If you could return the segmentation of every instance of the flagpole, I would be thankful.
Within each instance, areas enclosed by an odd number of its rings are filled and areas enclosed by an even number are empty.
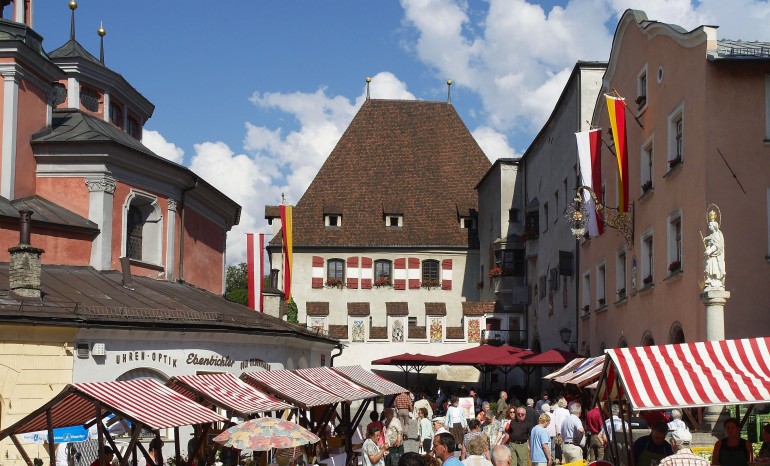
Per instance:
[[[641,129],[644,129],[644,127],[637,117],[628,107],[625,100],[613,86],[612,90],[617,97],[622,100],[622,104],[624,107],[631,115],[637,123]]]

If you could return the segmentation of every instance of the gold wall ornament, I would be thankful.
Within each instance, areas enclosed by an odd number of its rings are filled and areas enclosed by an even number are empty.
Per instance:
[[[617,230],[618,234],[621,235],[629,246],[633,244],[634,230],[634,204],[630,203],[630,212],[620,212],[618,208],[612,207],[608,207],[600,203],[594,191],[589,186],[581,185],[576,188],[576,192],[572,202],[565,210],[565,216],[570,223],[572,234],[578,239],[585,235],[587,224],[589,220],[589,213],[585,203],[583,194],[588,192],[595,205],[595,209],[599,217],[598,221],[603,221],[604,226]]]

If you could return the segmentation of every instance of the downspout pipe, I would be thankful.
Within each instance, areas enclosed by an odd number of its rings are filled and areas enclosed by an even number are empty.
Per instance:
[[[330,367],[334,367],[334,359],[342,354],[343,350],[347,346],[341,343],[337,343],[334,348],[335,350],[339,350],[339,353],[331,355],[330,360]]]
[[[184,282],[184,255],[185,223],[186,201],[186,196],[189,191],[196,189],[199,183],[199,177],[195,175],[193,185],[182,190],[181,194],[180,205],[181,203],[180,225],[179,270],[178,282]]]

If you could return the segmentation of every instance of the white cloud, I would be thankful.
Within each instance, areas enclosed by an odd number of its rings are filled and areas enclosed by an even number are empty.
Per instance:
[[[490,160],[493,161],[499,158],[514,158],[519,156],[510,145],[507,136],[503,133],[497,131],[492,128],[484,126],[480,126],[472,132],[473,137]]]
[[[255,92],[249,100],[258,108],[278,110],[290,116],[296,124],[295,129],[271,128],[245,123],[244,153],[238,153],[222,142],[206,142],[195,145],[195,152],[190,162],[190,168],[242,206],[241,222],[228,235],[228,264],[243,262],[246,256],[245,233],[272,232],[264,219],[264,206],[281,202],[281,194],[285,194],[287,203],[295,204],[303,194],[365,100],[365,87],[354,101],[342,96],[329,96],[322,87],[315,92],[271,93]],[[370,92],[371,98],[414,99],[404,83],[391,73],[381,72],[373,77]]]
[[[175,163],[182,164],[184,157],[184,153],[183,149],[168,141],[158,132],[156,131],[144,129],[142,133],[142,143],[156,154]]]

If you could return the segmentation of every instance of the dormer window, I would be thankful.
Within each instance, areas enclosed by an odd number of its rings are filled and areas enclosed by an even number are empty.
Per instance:
[[[137,139],[141,139],[141,127],[137,119],[133,118],[134,117],[129,117],[127,121],[127,126],[126,131],[133,137]]]
[[[474,229],[475,227],[475,222],[473,217],[461,217],[460,220],[460,227],[463,229]]]
[[[399,227],[403,227],[403,215],[398,215],[393,214],[385,216],[385,227],[393,227],[397,228]]]
[[[324,223],[326,227],[341,227],[342,219],[342,215],[338,214],[326,214],[324,218]]]
[[[122,107],[115,103],[111,102],[109,108],[109,118],[111,123],[118,127],[122,129],[123,127],[123,111]]]

